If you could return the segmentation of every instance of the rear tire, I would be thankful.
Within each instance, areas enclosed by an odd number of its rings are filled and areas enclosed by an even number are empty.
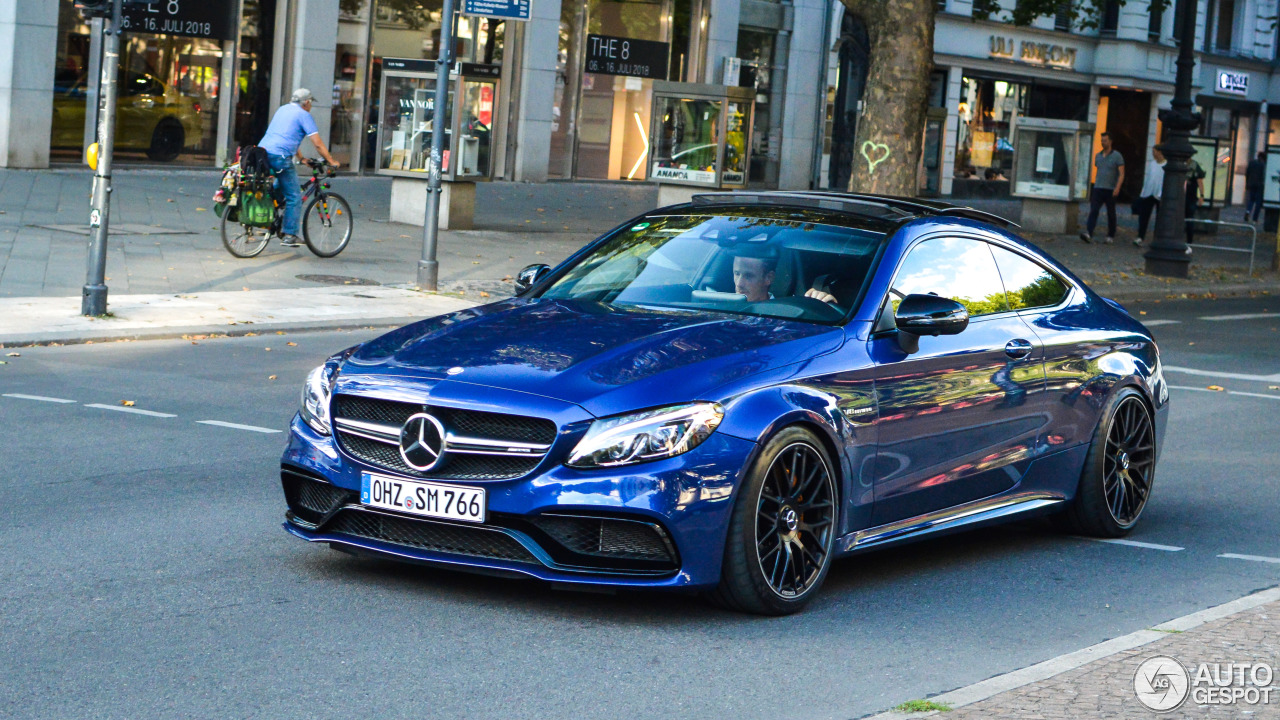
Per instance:
[[[348,202],[337,193],[326,193],[312,198],[304,209],[302,230],[304,239],[309,249],[316,255],[323,258],[331,258],[342,252],[350,241],[353,233],[354,219]]]
[[[233,213],[232,208],[228,208],[221,221],[221,237],[225,248],[234,256],[240,258],[251,258],[261,254],[268,244],[270,237],[270,231],[264,228],[251,227],[229,220]]]
[[[1081,535],[1109,538],[1121,537],[1129,533],[1136,525],[1150,496],[1155,474],[1156,457],[1154,423],[1149,409],[1141,393],[1127,386],[1115,394],[1107,404],[1096,429],[1085,461],[1076,496],[1061,518],[1066,528]]]
[[[769,440],[744,477],[731,517],[719,586],[708,596],[716,604],[739,611],[764,615],[786,615],[802,610],[818,592],[830,567],[838,517],[834,465],[820,440],[807,430],[791,426]]]
[[[177,158],[185,147],[185,130],[179,121],[172,118],[165,118],[158,124],[153,132],[151,144],[147,152],[149,159],[159,162],[170,162]]]

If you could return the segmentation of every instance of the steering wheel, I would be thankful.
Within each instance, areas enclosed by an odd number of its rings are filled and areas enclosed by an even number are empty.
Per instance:
[[[801,312],[796,317],[810,317],[821,321],[834,322],[842,320],[847,313],[847,309],[837,304],[828,303],[815,298],[800,296],[779,298],[753,303],[753,306],[758,308],[783,307],[792,308]],[[769,314],[767,311],[760,314]]]

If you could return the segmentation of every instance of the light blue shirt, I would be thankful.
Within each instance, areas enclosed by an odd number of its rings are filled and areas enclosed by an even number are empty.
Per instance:
[[[289,103],[280,107],[276,112],[259,146],[269,153],[287,157],[293,157],[304,139],[318,132],[315,121],[309,112],[296,103]]]

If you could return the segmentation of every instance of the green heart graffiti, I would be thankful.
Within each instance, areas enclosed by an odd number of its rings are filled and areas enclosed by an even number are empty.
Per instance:
[[[868,163],[869,169],[869,173],[874,173],[879,165],[890,157],[891,151],[888,145],[867,140],[861,145],[861,153]],[[871,157],[873,151],[880,151],[882,154],[875,158]]]

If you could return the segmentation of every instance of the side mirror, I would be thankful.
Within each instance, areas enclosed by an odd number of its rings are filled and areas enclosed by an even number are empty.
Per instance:
[[[533,264],[522,269],[517,275],[514,283],[517,296],[524,294],[534,285],[547,276],[551,272],[551,267],[546,264]]]
[[[933,295],[911,294],[902,300],[895,312],[895,321],[898,331],[899,344],[906,353],[911,354],[918,351],[918,338],[923,335],[933,336],[958,334],[966,328],[969,322],[969,314],[964,306],[953,300]]]

